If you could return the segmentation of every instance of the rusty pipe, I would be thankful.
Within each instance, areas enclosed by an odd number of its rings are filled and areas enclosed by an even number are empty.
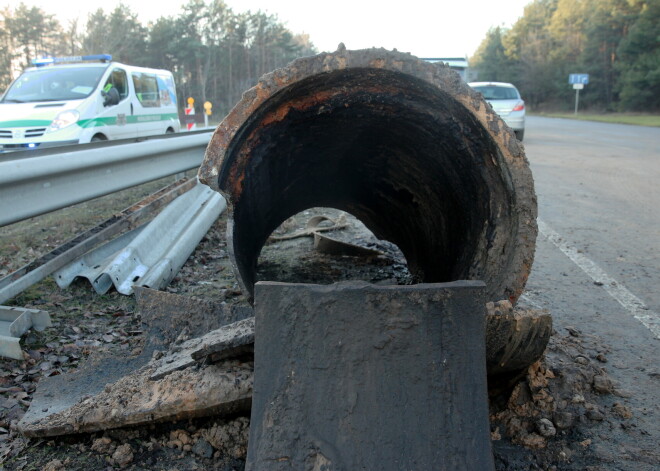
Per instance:
[[[512,132],[485,101],[446,66],[427,63],[408,54],[380,49],[349,51],[341,45],[338,51],[295,60],[288,66],[263,76],[219,125],[209,144],[199,174],[201,181],[224,194],[229,206],[228,241],[230,256],[242,288],[252,296],[258,257],[267,238],[285,219],[309,207],[332,207],[349,212],[362,221],[377,237],[395,243],[405,255],[410,272],[421,282],[440,282],[464,279],[486,281],[488,300],[508,299],[514,302],[522,292],[532,264],[537,232],[536,221],[537,208],[532,176],[523,149]]]

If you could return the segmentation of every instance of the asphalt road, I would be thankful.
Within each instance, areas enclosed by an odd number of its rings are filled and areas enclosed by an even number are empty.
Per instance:
[[[633,409],[637,425],[629,430],[613,430],[604,424],[594,432],[594,439],[601,442],[617,459],[610,469],[657,469],[648,454],[657,456],[660,440],[660,293],[660,128],[652,128],[537,117],[528,117],[525,148],[534,176],[539,205],[539,235],[535,260],[523,302],[551,310],[556,331],[565,333],[568,326],[576,327],[582,333],[599,337],[608,349],[606,371],[632,396],[622,400]]]

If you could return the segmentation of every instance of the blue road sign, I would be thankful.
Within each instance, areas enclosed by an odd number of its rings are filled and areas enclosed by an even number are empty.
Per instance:
[[[569,84],[585,84],[585,85],[589,83],[589,74],[570,74],[569,77]]]

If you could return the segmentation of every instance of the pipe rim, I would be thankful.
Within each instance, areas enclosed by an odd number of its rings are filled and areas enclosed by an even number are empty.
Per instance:
[[[236,260],[238,242],[235,238],[237,228],[233,217],[236,204],[241,197],[242,185],[246,178],[245,169],[237,166],[236,150],[245,134],[284,93],[304,81],[336,74],[348,73],[362,69],[382,73],[400,74],[421,82],[451,97],[477,121],[497,148],[494,165],[500,169],[502,178],[511,185],[511,217],[515,219],[512,240],[509,244],[508,268],[502,270],[502,279],[498,287],[489,291],[489,300],[508,299],[515,302],[522,292],[532,265],[537,232],[536,221],[537,208],[532,176],[522,145],[485,100],[462,80],[459,75],[443,64],[433,64],[422,61],[408,54],[380,49],[349,51],[341,46],[337,51],[300,59],[261,78],[257,85],[245,93],[242,99],[217,128],[207,148],[206,155],[199,172],[200,180],[223,194],[227,200],[229,209],[228,246],[232,264],[242,289],[252,297],[254,279],[245,276],[245,269]]]

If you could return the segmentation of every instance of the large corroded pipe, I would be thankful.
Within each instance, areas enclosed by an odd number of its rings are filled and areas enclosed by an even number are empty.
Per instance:
[[[242,287],[252,296],[258,256],[269,235],[287,218],[309,207],[332,207],[347,211],[362,221],[378,237],[397,244],[405,256],[410,270],[420,282],[441,282],[465,279],[486,281],[488,300],[509,299],[513,301],[521,294],[532,264],[536,235],[536,200],[531,173],[521,144],[489,105],[448,67],[425,62],[408,54],[380,49],[348,51],[340,45],[338,51],[300,59],[261,78],[221,123],[209,143],[199,174],[201,180],[227,197],[229,208],[228,232],[230,255]]]

